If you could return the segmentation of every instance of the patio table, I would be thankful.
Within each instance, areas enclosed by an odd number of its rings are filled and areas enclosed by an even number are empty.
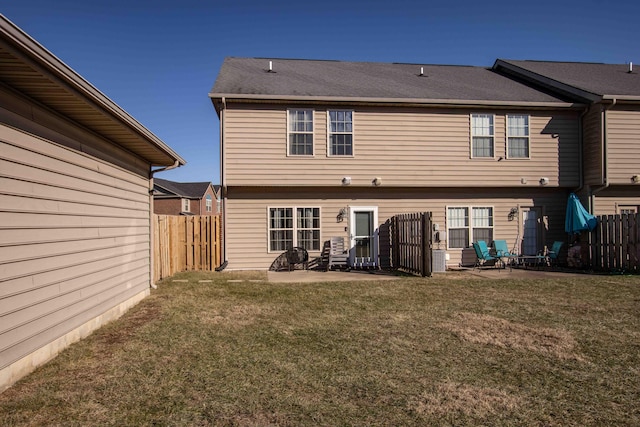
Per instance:
[[[545,255],[519,255],[517,258],[518,264],[523,266],[526,269],[530,265],[534,265],[539,268],[543,265],[549,265],[549,258]]]

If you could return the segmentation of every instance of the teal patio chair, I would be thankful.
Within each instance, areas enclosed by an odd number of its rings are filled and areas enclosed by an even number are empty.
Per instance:
[[[553,245],[552,245],[551,249],[547,250],[546,256],[550,265],[558,265],[559,255],[561,249],[564,243],[563,241],[554,241]]]
[[[508,246],[506,240],[494,240],[494,246],[496,253],[496,257],[500,259],[500,261],[504,267],[507,263],[511,266],[517,259],[518,255],[509,251]]]
[[[476,262],[474,266],[480,268],[486,265],[490,265],[492,261],[494,268],[497,264],[498,258],[490,254],[490,253],[486,244],[483,240],[480,240],[476,243],[472,243],[472,245],[476,254],[477,258]]]

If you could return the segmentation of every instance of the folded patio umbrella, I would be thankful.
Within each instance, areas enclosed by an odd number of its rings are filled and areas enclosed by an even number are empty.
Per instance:
[[[592,231],[596,227],[597,219],[594,215],[589,214],[585,208],[584,208],[576,194],[571,193],[568,200],[566,213],[565,226],[565,230],[567,233],[574,234],[586,230]]]

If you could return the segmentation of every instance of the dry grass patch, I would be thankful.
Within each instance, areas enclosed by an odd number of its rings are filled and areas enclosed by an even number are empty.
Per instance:
[[[494,316],[471,313],[457,313],[452,321],[442,325],[462,339],[473,343],[493,345],[503,348],[509,348],[518,350],[531,351],[565,360],[570,359],[581,361],[586,359],[576,351],[577,342],[569,332],[562,330],[547,328],[536,328],[508,321]]]
[[[256,322],[259,316],[267,314],[270,311],[258,305],[239,305],[237,306],[233,306],[226,309],[214,309],[208,308],[199,312],[198,320],[204,324],[210,325],[223,324],[227,326],[242,328]]]
[[[518,409],[520,402],[520,398],[503,391],[494,388],[473,386],[452,382],[444,382],[439,384],[434,392],[430,393],[425,392],[410,405],[410,409],[423,416],[440,417],[452,416],[461,414],[468,417],[477,418],[482,418],[499,413],[503,415],[507,412],[512,413]]]

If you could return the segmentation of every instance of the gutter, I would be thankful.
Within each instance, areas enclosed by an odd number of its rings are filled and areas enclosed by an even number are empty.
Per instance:
[[[617,103],[617,99],[613,98],[611,103],[604,106],[602,113],[602,164],[603,174],[602,185],[590,191],[590,212],[593,216],[595,209],[595,198],[596,194],[609,187],[610,183],[608,179],[608,140],[607,117],[607,111],[614,107]]]
[[[583,189],[584,185],[584,176],[583,153],[584,142],[583,139],[583,120],[584,118],[591,108],[591,104],[579,115],[579,130],[578,128],[579,134],[579,187],[573,191],[577,195]]]
[[[438,99],[412,98],[390,98],[368,97],[326,96],[292,95],[243,94],[234,93],[209,93],[209,97],[213,99],[222,99],[223,105],[221,109],[225,108],[224,104],[226,98],[234,100],[261,102],[259,101],[306,102],[327,104],[340,102],[389,105],[389,104],[443,106],[452,107],[458,106],[462,107],[479,106],[545,108],[572,108],[583,107],[583,104],[579,104],[567,102],[549,102],[517,101],[501,100],[503,101],[487,100]]]

